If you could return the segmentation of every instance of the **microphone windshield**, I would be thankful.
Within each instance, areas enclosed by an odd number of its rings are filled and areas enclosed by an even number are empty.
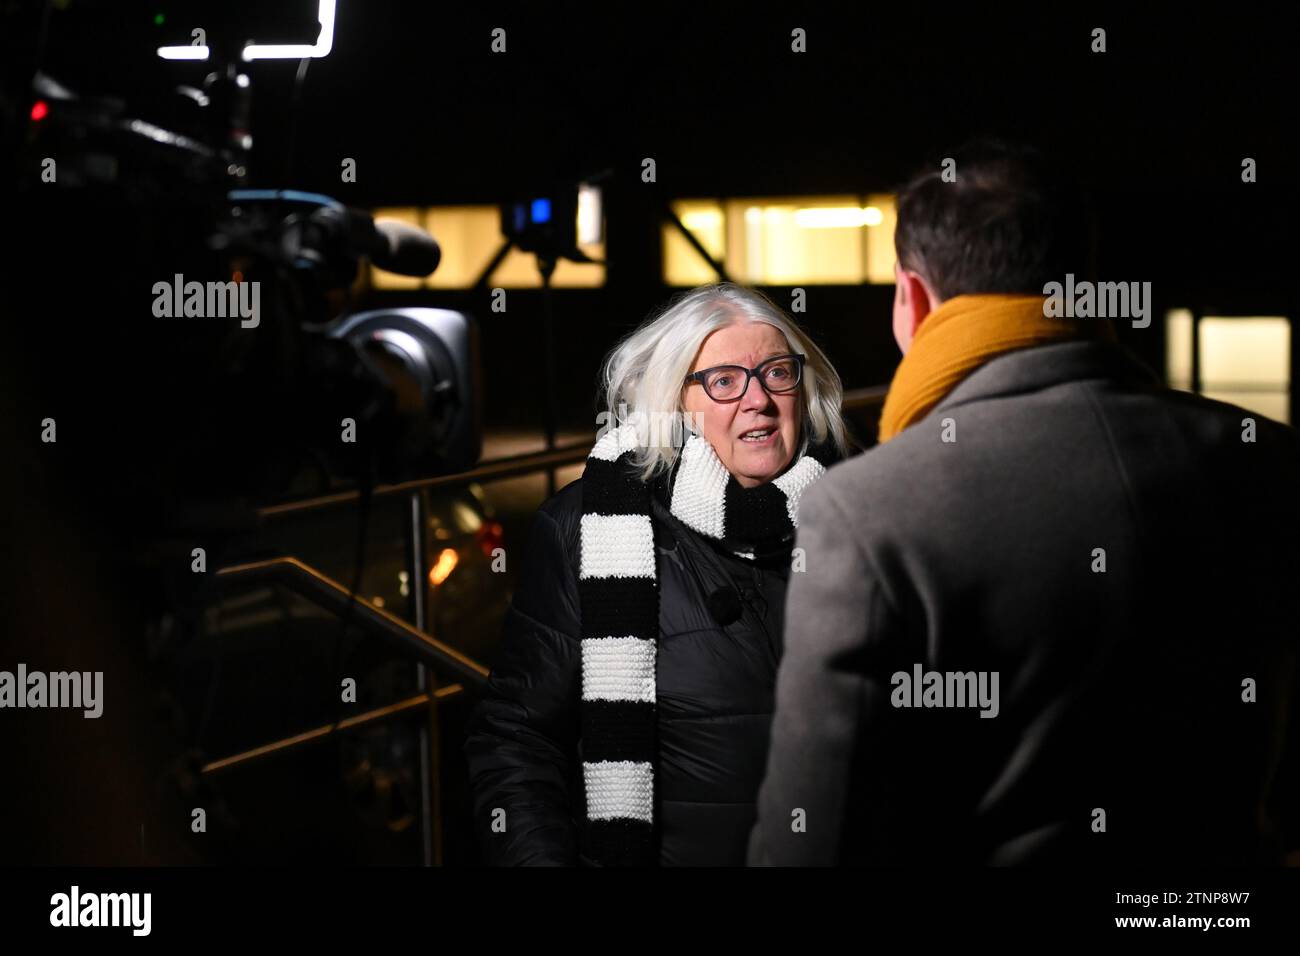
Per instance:
[[[374,222],[374,228],[379,240],[372,251],[371,261],[378,268],[401,275],[423,277],[432,274],[438,266],[441,254],[439,245],[429,234],[419,228],[398,220],[380,219]]]

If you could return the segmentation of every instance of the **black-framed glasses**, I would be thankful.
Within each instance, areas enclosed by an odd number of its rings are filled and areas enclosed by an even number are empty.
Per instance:
[[[802,353],[771,357],[752,369],[736,365],[717,366],[691,373],[686,376],[686,383],[699,382],[709,397],[716,402],[726,402],[738,400],[747,392],[751,377],[757,376],[763,389],[770,394],[784,394],[794,391],[801,384],[803,367],[806,357]]]

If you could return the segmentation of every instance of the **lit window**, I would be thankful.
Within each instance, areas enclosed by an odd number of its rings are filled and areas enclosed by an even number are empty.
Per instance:
[[[722,201],[680,200],[672,205],[675,213],[715,260],[722,262],[729,275],[738,282],[763,285],[892,283],[895,257],[893,240],[895,213],[893,196],[883,195],[735,199]],[[718,277],[678,229],[668,223],[662,229],[665,281],[672,286],[689,286],[715,281]]]
[[[1206,317],[1199,321],[1199,343],[1201,370],[1201,391],[1208,397],[1232,403],[1285,423],[1289,418],[1290,366],[1290,324],[1284,317]]]
[[[1167,313],[1166,372],[1170,387],[1193,390],[1193,327],[1199,367],[1199,391],[1207,397],[1231,403],[1284,423],[1289,423],[1291,376],[1291,327],[1287,317],[1237,317],[1203,316],[1195,323],[1189,309],[1175,309]]]
[[[662,233],[665,283],[674,286],[694,286],[717,281],[717,275],[680,232],[672,224],[663,224]],[[725,216],[720,203],[705,201],[680,201],[673,204],[673,210],[685,226],[717,262],[725,258]]]
[[[1186,309],[1173,309],[1166,313],[1166,379],[1171,388],[1187,391],[1193,390],[1192,360],[1192,313]]]

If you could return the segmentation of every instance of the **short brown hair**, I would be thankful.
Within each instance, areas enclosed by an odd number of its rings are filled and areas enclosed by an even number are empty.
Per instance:
[[[1035,148],[989,139],[975,140],[947,154],[956,160],[956,181],[944,181],[942,168],[937,162],[898,190],[895,244],[900,265],[925,277],[941,300],[974,293],[1041,293],[1046,282],[1063,280],[1066,272],[1088,273],[1089,225],[1083,191]]]

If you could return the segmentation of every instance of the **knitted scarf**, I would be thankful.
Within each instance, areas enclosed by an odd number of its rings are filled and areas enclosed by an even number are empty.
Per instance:
[[[659,625],[658,579],[651,513],[652,486],[641,480],[629,461],[638,441],[636,426],[625,424],[606,433],[594,446],[583,474],[579,588],[582,666],[581,735],[586,818],[582,841],[585,855],[596,864],[611,866],[656,865],[658,848],[655,828],[656,710],[656,654]],[[796,528],[798,499],[834,459],[829,444],[812,448],[772,481],[750,489],[743,488],[727,470],[706,439],[692,432],[682,446],[671,481],[670,511],[687,526],[752,560],[789,548]]]
[[[885,399],[880,422],[879,439],[882,444],[930,412],[965,377],[991,359],[1009,351],[1070,339],[1095,336],[1114,341],[1114,326],[1106,320],[1045,317],[1043,295],[978,294],[956,296],[941,303],[921,323],[911,345],[897,369]]]

